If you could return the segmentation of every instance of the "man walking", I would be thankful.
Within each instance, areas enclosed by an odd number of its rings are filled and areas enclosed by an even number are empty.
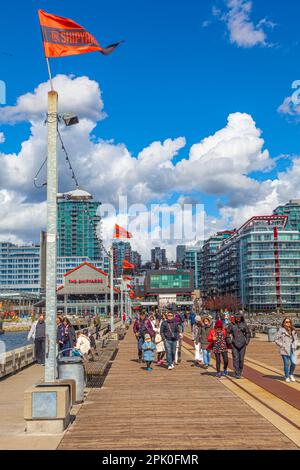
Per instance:
[[[251,335],[250,329],[246,323],[242,312],[235,314],[235,323],[228,326],[228,334],[232,336],[232,351],[234,370],[235,374],[235,378],[240,379],[242,375],[244,364],[246,349],[250,341]]]
[[[167,320],[162,323],[160,332],[163,340],[165,344],[165,348],[167,357],[168,370],[174,369],[174,365],[176,353],[177,340],[178,342],[180,338],[180,328],[178,324],[174,318],[173,312],[169,311],[167,315]]]
[[[143,352],[143,345],[145,341],[145,335],[148,333],[153,341],[155,334],[151,323],[149,319],[146,318],[146,314],[143,310],[140,315],[140,318],[135,321],[133,328],[134,333],[137,339],[138,353],[138,359],[140,364],[142,362]]]
[[[33,323],[30,331],[28,335],[28,342],[31,338],[34,342],[35,350],[35,357],[38,364],[45,365],[45,343],[46,335],[45,322],[45,318],[43,314],[41,314],[38,319],[38,320]]]

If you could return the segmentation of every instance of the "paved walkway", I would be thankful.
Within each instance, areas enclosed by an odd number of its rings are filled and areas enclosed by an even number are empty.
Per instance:
[[[256,400],[255,395],[263,389],[246,379],[241,381],[248,391],[242,390],[230,379],[216,380],[213,371],[207,372],[192,367],[193,351],[188,341],[184,342],[182,364],[172,371],[154,366],[154,372],[148,373],[136,360],[136,341],[130,330],[124,341],[120,343],[120,349],[102,388],[92,390],[88,396],[88,400],[81,408],[75,421],[65,434],[58,449],[73,449],[77,450],[96,449],[112,450],[141,449],[187,450],[200,449],[295,449],[300,448],[300,434],[294,422],[287,422]],[[297,410],[291,406],[298,420]],[[265,400],[267,392],[263,391]]]
[[[50,435],[44,436],[26,435],[25,431],[24,410],[24,391],[42,379],[44,372],[44,366],[33,365],[13,375],[0,381],[0,450],[10,450],[14,449],[23,450],[27,449],[36,450],[47,450],[56,449],[63,435],[57,436]]]

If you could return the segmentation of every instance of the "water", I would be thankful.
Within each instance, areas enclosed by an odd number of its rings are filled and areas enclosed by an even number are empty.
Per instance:
[[[31,344],[31,343],[27,341],[28,331],[24,331],[22,332],[6,332],[5,334],[1,335],[0,336],[0,341],[4,341],[6,349],[6,351],[8,351],[22,347]]]

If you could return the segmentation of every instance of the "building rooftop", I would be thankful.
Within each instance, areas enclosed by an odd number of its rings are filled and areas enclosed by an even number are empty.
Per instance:
[[[64,199],[65,198],[69,200],[92,200],[93,198],[91,194],[86,191],[79,188],[76,188],[75,190],[59,195],[59,197]]]

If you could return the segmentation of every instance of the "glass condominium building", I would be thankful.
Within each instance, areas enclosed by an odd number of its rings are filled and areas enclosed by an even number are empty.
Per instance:
[[[186,246],[185,250],[184,259],[184,265],[185,269],[192,270],[194,273],[194,288],[198,290],[202,289],[201,288],[201,267],[202,251],[202,247],[201,245],[192,247]]]
[[[290,200],[287,204],[280,206],[274,210],[274,215],[283,215],[288,217],[286,228],[289,229],[296,230],[300,231],[300,200]]]
[[[101,256],[101,250],[99,241],[97,237],[97,231],[101,218],[97,213],[100,203],[93,200],[92,196],[85,191],[78,189],[70,192],[64,197],[58,200],[58,257],[88,258],[91,260],[100,260]]]
[[[241,306],[251,312],[267,311],[272,312],[277,310],[292,311],[300,311],[300,235],[298,231],[286,229],[287,220],[286,216],[274,216],[254,217],[232,235],[230,239],[222,243],[218,253],[218,286],[220,295],[231,294],[238,298]]]
[[[40,245],[18,246],[8,242],[0,242],[0,290],[13,290],[39,294],[40,290]]]

